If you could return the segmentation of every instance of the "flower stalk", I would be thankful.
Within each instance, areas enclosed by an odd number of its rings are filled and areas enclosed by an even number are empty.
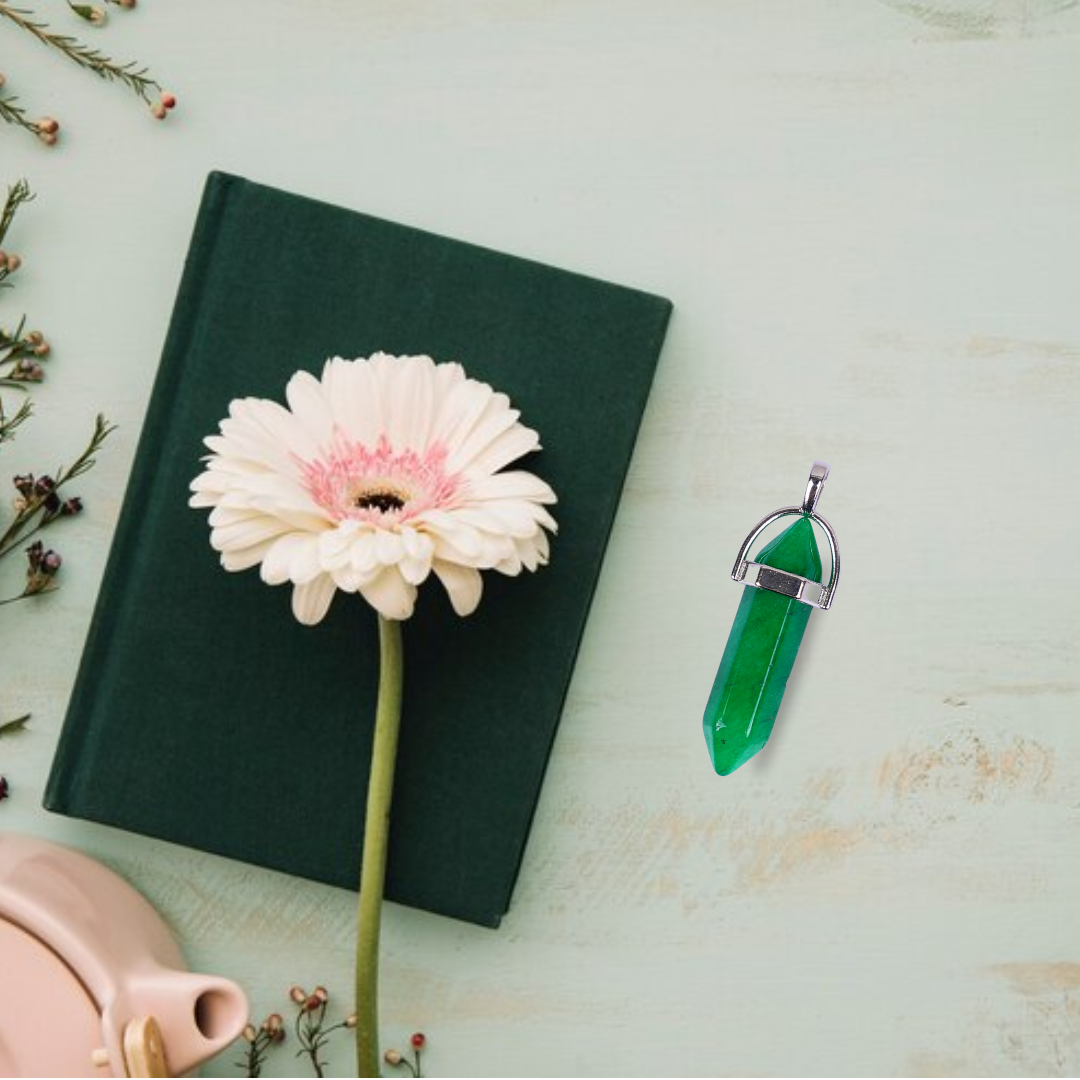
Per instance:
[[[356,958],[356,998],[357,1022],[355,1031],[358,1077],[379,1077],[378,973],[379,965],[379,945],[392,794],[402,707],[403,685],[403,646],[400,622],[379,615],[380,662],[379,688],[372,748],[358,904],[358,932]]]

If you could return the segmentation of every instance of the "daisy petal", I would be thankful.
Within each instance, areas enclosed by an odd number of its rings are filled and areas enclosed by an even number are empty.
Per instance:
[[[277,539],[268,549],[263,557],[260,573],[262,580],[269,585],[279,585],[292,580],[294,559],[298,552],[307,545],[308,539],[304,534],[290,533]]]
[[[302,430],[318,445],[333,433],[333,416],[324,393],[321,382],[309,372],[301,371],[293,375],[286,388],[286,395],[292,413]]]
[[[557,497],[549,485],[534,474],[525,471],[517,470],[492,475],[470,482],[468,492],[469,501],[484,501],[509,499],[526,500],[547,504],[557,503]]]
[[[437,559],[433,564],[433,569],[445,588],[447,592],[454,610],[459,616],[467,616],[475,611],[481,598],[483,584],[481,575],[476,569]]]
[[[435,365],[429,356],[402,357],[394,364],[393,377],[389,382],[390,396],[386,430],[391,443],[396,449],[412,448],[421,449],[427,446],[430,438],[434,407],[432,374]]]
[[[539,438],[536,432],[519,424],[517,424],[493,440],[479,452],[475,454],[465,466],[471,474],[496,472],[517,459],[540,448]]]
[[[400,621],[407,619],[412,615],[416,597],[416,588],[404,580],[396,567],[387,567],[373,579],[360,587],[360,591],[366,601],[373,606],[384,618]]]
[[[336,590],[333,580],[328,574],[321,574],[312,580],[302,585],[296,585],[293,590],[292,599],[292,610],[298,621],[305,625],[316,625],[323,619],[327,612]]]

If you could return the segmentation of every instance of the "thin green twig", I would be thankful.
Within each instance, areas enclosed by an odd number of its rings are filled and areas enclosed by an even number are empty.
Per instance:
[[[0,558],[8,554],[49,521],[41,521],[31,533],[24,533],[24,529],[44,506],[47,499],[60,490],[63,485],[87,472],[96,463],[95,455],[115,426],[106,421],[103,415],[96,416],[95,425],[90,441],[80,456],[67,468],[61,467],[56,473],[54,486],[49,493],[29,496],[25,506],[21,508],[8,528],[0,538]]]
[[[33,200],[35,196],[25,179],[21,179],[9,186],[8,191],[3,207],[0,211],[0,245],[2,245],[16,214],[21,206]],[[14,98],[7,98],[6,103],[9,107]],[[0,98],[0,106],[5,104],[4,100]]]
[[[17,428],[28,419],[32,411],[32,404],[29,399],[24,399],[17,410],[13,414],[4,415],[2,401],[0,401],[0,443],[9,440]]]
[[[18,99],[12,95],[7,97],[0,97],[0,118],[6,122],[19,126],[36,136],[40,134],[40,130],[36,121],[29,119],[23,107],[18,103]]]
[[[36,21],[32,13],[0,1],[0,16],[7,19],[36,38],[44,44],[56,49],[77,65],[108,81],[116,81],[125,85],[148,104],[152,104],[151,90],[161,91],[161,85],[150,76],[147,67],[138,67],[135,61],[120,63],[106,56],[98,50],[83,44],[73,37],[51,31],[46,23]]]

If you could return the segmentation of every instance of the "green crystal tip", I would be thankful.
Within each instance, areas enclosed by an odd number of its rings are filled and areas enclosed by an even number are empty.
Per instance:
[[[812,607],[802,602],[761,588],[745,586],[705,712],[703,727],[713,765],[718,774],[727,776],[760,751],[768,742]],[[801,517],[758,552],[754,561],[821,582],[822,565],[813,528],[808,517]]]
[[[806,577],[820,583],[822,576],[822,565],[814,531],[809,518],[802,516],[759,551],[754,561]]]

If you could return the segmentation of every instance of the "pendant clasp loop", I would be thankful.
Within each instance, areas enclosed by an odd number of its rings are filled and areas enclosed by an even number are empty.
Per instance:
[[[830,468],[828,464],[821,461],[815,461],[812,467],[801,508],[804,514],[812,515],[821,496],[824,484],[829,474]]]

